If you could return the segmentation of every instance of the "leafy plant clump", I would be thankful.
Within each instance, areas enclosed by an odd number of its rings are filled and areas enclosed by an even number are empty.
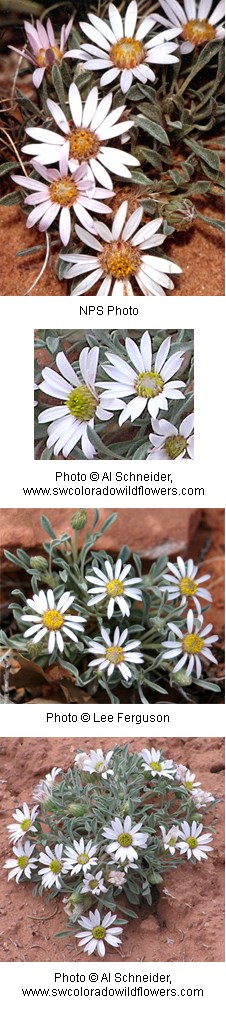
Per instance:
[[[194,458],[194,408],[193,385],[194,363],[193,330],[168,331],[160,330],[142,332],[138,330],[89,330],[84,338],[84,331],[38,330],[35,341],[35,422],[34,429],[36,458],[47,459],[58,456],[75,459],[99,458],[122,459],[164,459],[173,460]],[[49,356],[48,366],[41,369],[37,352],[47,349]]]
[[[38,20],[25,21],[20,48],[10,46],[18,54],[12,96],[18,105],[19,117],[9,108],[7,128],[3,128],[3,157],[0,174],[9,179],[9,191],[1,198],[2,205],[20,204],[33,237],[29,249],[19,251],[21,256],[43,251],[44,262],[35,284],[46,267],[52,252],[58,254],[57,272],[59,279],[67,281],[67,294],[138,295],[155,296],[173,288],[172,275],[181,273],[180,267],[168,258],[171,234],[190,230],[198,218],[222,230],[224,225],[211,212],[203,213],[203,197],[210,206],[218,203],[223,187],[224,55],[222,22],[209,5],[205,18],[199,16],[199,4],[194,2],[192,20],[182,5],[178,5],[176,16],[169,3],[124,2],[118,6],[99,1],[97,13],[86,7],[75,14],[73,4],[67,5],[69,20],[59,28],[60,5],[50,6],[51,22],[47,7]],[[27,62],[32,71],[34,89],[29,96],[23,85]],[[45,242],[36,239],[34,228],[45,234]],[[164,243],[164,259],[157,247]]]
[[[184,562],[179,556],[173,566],[164,556],[152,563],[147,575],[143,572],[141,559],[126,546],[122,546],[116,561],[104,550],[93,550],[95,544],[115,521],[116,515],[112,514],[101,528],[96,529],[99,516],[95,510],[92,527],[84,535],[83,547],[78,550],[78,531],[87,525],[86,510],[78,510],[72,520],[72,532],[56,537],[49,520],[43,516],[42,525],[49,538],[43,543],[43,555],[31,557],[19,547],[16,555],[5,552],[7,559],[26,573],[31,579],[31,590],[27,599],[21,588],[12,590],[13,601],[9,606],[13,619],[12,638],[1,631],[0,642],[3,647],[2,660],[8,663],[14,657],[22,667],[21,674],[14,682],[29,689],[29,675],[34,694],[38,684],[48,699],[56,684],[62,690],[64,699],[81,702],[85,699],[100,702],[107,696],[113,704],[119,700],[149,702],[173,696],[173,700],[194,701],[202,691],[211,692],[210,701],[220,689],[213,671],[217,661],[212,648],[218,636],[211,634],[212,625],[206,625],[204,615],[213,597],[205,585],[210,576],[200,574],[192,559]],[[9,685],[13,689],[13,671]]]
[[[163,756],[161,750],[144,748],[141,752],[130,753],[127,746],[115,745],[114,750],[105,753],[100,749],[76,753],[74,767],[65,772],[55,767],[38,785],[34,791],[35,806],[31,810],[26,802],[13,816],[14,822],[7,827],[13,846],[13,857],[6,861],[9,879],[15,878],[16,883],[25,883],[28,879],[34,884],[33,895],[49,892],[50,899],[62,895],[65,913],[68,917],[68,929],[56,935],[63,937],[73,932],[83,950],[89,954],[106,955],[105,943],[116,948],[122,943],[123,926],[128,923],[128,918],[138,918],[138,910],[146,902],[151,906],[156,889],[164,880],[165,872],[178,869],[188,860],[197,869],[202,859],[206,860],[213,847],[213,827],[207,833],[203,832],[204,815],[212,809],[216,801],[212,795],[202,789],[194,774],[185,766]]]

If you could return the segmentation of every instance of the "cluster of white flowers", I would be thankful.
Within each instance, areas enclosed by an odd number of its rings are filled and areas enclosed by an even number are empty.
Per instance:
[[[118,421],[119,428],[128,420],[133,421],[142,416],[153,429],[154,434],[149,435],[149,439],[156,447],[154,451],[155,458],[167,458],[172,459],[193,458],[194,450],[193,439],[194,413],[187,415],[181,423],[178,429],[166,420],[155,421],[160,411],[167,411],[170,402],[184,399],[185,382],[174,377],[183,364],[184,356],[183,349],[171,354],[171,336],[167,337],[163,340],[157,353],[153,355],[152,340],[148,331],[144,331],[139,344],[129,337],[125,341],[125,357],[111,352],[106,352],[106,359],[101,366],[111,381],[98,381],[97,374],[99,359],[99,347],[83,348],[79,358],[80,378],[62,351],[58,353],[56,359],[57,371],[49,367],[43,369],[40,390],[49,396],[62,402],[58,405],[42,410],[38,418],[39,423],[51,422],[48,428],[47,448],[54,448],[54,456],[62,452],[66,458],[80,441],[85,458],[92,459],[95,455],[95,449],[88,435],[88,425],[92,430],[96,421],[107,421],[119,412]],[[146,457],[152,459],[152,452]]]
[[[176,565],[170,562],[167,564],[170,574],[164,574],[165,584],[159,588],[163,593],[167,593],[169,602],[177,599],[181,606],[189,605],[186,620],[186,627],[184,631],[174,623],[168,621],[168,626],[173,635],[162,644],[167,648],[162,655],[162,659],[177,660],[174,670],[175,679],[180,683],[185,685],[191,683],[192,673],[199,679],[202,673],[202,666],[201,659],[208,660],[216,665],[217,661],[209,647],[218,640],[218,636],[210,634],[213,626],[209,623],[203,628],[203,617],[199,597],[208,603],[212,603],[212,595],[203,587],[203,583],[209,580],[210,575],[206,574],[197,579],[198,566],[196,566],[191,558],[186,562],[178,555]],[[196,618],[190,605],[193,601],[198,615]]]
[[[124,818],[116,816],[99,829],[97,838],[85,837],[74,829],[75,837],[71,836],[70,844],[60,841],[51,846],[40,841],[41,809],[37,804],[31,811],[26,802],[21,809],[17,809],[14,815],[14,823],[7,826],[13,846],[13,858],[8,859],[4,865],[8,871],[8,880],[15,878],[16,883],[34,878],[45,890],[67,891],[63,901],[66,915],[81,928],[76,934],[82,947],[90,955],[95,951],[101,957],[105,955],[105,942],[116,947],[121,943],[122,928],[117,923],[116,916],[108,912],[102,917],[98,907],[94,910],[89,906],[97,898],[104,903],[103,895],[107,894],[109,886],[116,889],[116,896],[128,882],[131,871],[136,871],[143,853],[147,852],[149,844],[153,841],[153,828],[148,828],[147,819],[136,822],[128,813]],[[194,862],[205,860],[211,851],[212,833],[203,833],[203,825],[195,815],[195,807],[208,807],[215,800],[211,794],[200,789],[200,782],[196,781],[195,776],[185,765],[163,758],[160,751],[152,747],[150,751],[144,748],[140,755],[140,769],[144,770],[146,780],[150,774],[156,795],[157,777],[163,778],[170,789],[173,778],[180,798],[179,803],[192,799],[191,821],[178,819],[172,824],[159,824],[157,834],[160,855],[166,853],[170,857],[179,854]],[[100,776],[104,779],[113,774],[113,768],[108,768],[112,760],[113,751],[105,753],[100,749],[77,753],[75,757],[75,766],[82,775]],[[53,797],[56,777],[62,773],[60,768],[54,767],[39,785],[39,803],[45,805],[47,795]],[[76,890],[70,890],[70,885],[76,880]],[[88,915],[80,914],[89,910]]]

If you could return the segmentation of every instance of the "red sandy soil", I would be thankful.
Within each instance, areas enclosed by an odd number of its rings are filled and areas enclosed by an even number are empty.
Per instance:
[[[117,953],[109,946],[106,961],[163,962],[216,962],[224,960],[224,834],[223,803],[215,807],[215,829],[213,851],[207,861],[193,867],[186,862],[176,873],[166,873],[152,910],[144,903],[136,921],[131,920],[124,929],[123,945]],[[2,961],[71,962],[90,961],[77,946],[74,936],[57,939],[55,934],[65,929],[66,916],[62,908],[61,897],[50,903],[42,897],[32,898],[32,887],[31,883],[16,885],[13,881],[7,882],[7,872],[3,869],[1,882],[0,921],[0,956]],[[3,863],[11,855],[5,825],[12,821],[13,810],[24,801],[31,802],[33,788],[54,765],[66,769],[73,761],[75,747],[85,749],[101,746],[106,750],[115,745],[116,740],[96,739],[22,739],[4,739],[0,742],[1,764],[2,819],[0,831]],[[165,755],[189,766],[203,786],[219,798],[223,797],[224,783],[224,754],[223,741],[219,739],[158,739],[149,742],[157,747],[161,744]],[[121,743],[129,742],[131,750],[140,750],[149,744],[147,738],[135,740],[124,738]],[[205,827],[213,821],[213,812],[205,820]]]
[[[175,281],[175,288],[170,294],[174,296],[200,295],[209,296],[217,296],[224,295],[224,237],[219,231],[201,221],[197,220],[193,229],[182,234],[174,235],[166,244],[165,255],[176,262],[184,272]],[[1,265],[0,295],[24,295],[38,276],[45,258],[45,242],[36,228],[27,231],[23,212],[17,207],[0,207],[0,237],[2,254]],[[68,294],[65,282],[59,282],[55,274],[57,255],[55,254],[42,277],[30,295],[62,296]],[[207,203],[201,202],[200,211],[208,217],[220,217],[219,211]],[[16,258],[19,251],[43,243],[43,252]]]

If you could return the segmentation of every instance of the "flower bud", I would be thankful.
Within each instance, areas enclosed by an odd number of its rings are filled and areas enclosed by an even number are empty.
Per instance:
[[[80,817],[84,816],[87,812],[87,807],[83,804],[75,803],[71,802],[67,807],[67,813],[72,816]]]
[[[86,524],[87,520],[87,511],[84,509],[78,509],[76,513],[73,516],[71,520],[71,525],[74,530],[82,530]]]
[[[41,572],[45,572],[48,567],[48,563],[47,559],[41,556],[32,556],[30,560],[30,567],[37,570]]]
[[[164,207],[164,217],[167,222],[167,224],[175,228],[177,232],[189,230],[193,225],[196,214],[195,206],[188,200],[172,199]]]
[[[179,670],[178,672],[173,675],[173,682],[176,683],[181,686],[187,686],[191,685],[192,681],[192,677],[191,675],[186,673],[187,672],[183,670]]]

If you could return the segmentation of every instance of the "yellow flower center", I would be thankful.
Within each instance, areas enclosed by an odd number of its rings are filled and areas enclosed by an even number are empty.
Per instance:
[[[190,20],[184,25],[182,35],[185,40],[191,42],[196,46],[200,46],[214,39],[216,35],[216,31],[214,27],[205,19],[201,20],[197,19],[198,20]]]
[[[140,41],[130,37],[124,37],[119,40],[111,47],[109,55],[114,65],[117,66],[120,70],[133,68],[138,66],[145,59],[145,49]]]
[[[174,846],[176,843],[176,838],[173,836],[171,836],[169,840],[169,844],[170,846]]]
[[[104,938],[106,935],[106,931],[104,927],[102,926],[95,926],[92,931],[92,935],[95,939],[100,940],[104,939]]]
[[[21,822],[21,827],[24,832],[28,831],[32,824],[32,823],[31,819],[27,818]]]
[[[201,637],[197,634],[188,634],[183,640],[183,652],[190,654],[197,654],[201,652],[203,647],[203,641]]]
[[[110,663],[114,663],[114,665],[118,665],[120,663],[124,660],[124,654],[123,650],[120,646],[118,647],[114,646],[110,646],[106,651],[106,659],[108,659]]]
[[[17,860],[18,866],[22,869],[24,869],[27,865],[29,861],[28,857],[26,856],[19,856]]]
[[[153,761],[150,763],[150,767],[154,770],[157,771],[161,771],[162,769],[162,763],[158,761]]]
[[[50,864],[50,869],[55,875],[59,874],[62,868],[62,864],[61,861],[55,858],[55,859],[52,860]]]
[[[37,62],[40,67],[45,67],[50,70],[55,62],[60,63],[62,60],[62,55],[58,47],[50,46],[46,49],[42,48],[41,47],[35,58]]]
[[[89,861],[89,857],[87,853],[84,853],[79,855],[77,861],[79,864],[84,865],[88,863]]]
[[[53,203],[58,203],[62,207],[68,207],[72,206],[76,202],[77,198],[78,191],[73,179],[67,177],[63,177],[58,180],[53,182],[50,186],[49,193],[50,198]]]
[[[164,446],[167,452],[170,459],[176,459],[183,451],[186,447],[187,443],[186,444],[186,439],[178,435],[173,436],[169,436],[166,440]]]
[[[198,844],[197,839],[191,836],[187,841],[189,848],[192,849],[196,848]]]
[[[117,841],[118,841],[121,847],[126,848],[130,846],[132,842],[132,838],[131,834],[123,832],[117,837]]]
[[[63,617],[57,610],[53,609],[52,610],[48,610],[43,614],[42,619],[43,626],[50,631],[57,631],[62,627],[63,623]]]
[[[194,783],[190,780],[186,780],[185,785],[185,786],[188,791],[192,791]]]
[[[194,596],[196,592],[198,587],[196,582],[188,577],[186,578],[187,577],[180,579],[179,587],[182,595],[188,596]]]
[[[164,381],[159,373],[152,371],[147,371],[139,374],[135,386],[137,392],[140,397],[148,398],[152,398],[160,394],[164,386]]]
[[[100,140],[92,130],[84,128],[76,127],[70,132],[70,157],[74,158],[80,161],[89,161],[89,159],[96,156],[100,147]]]
[[[77,419],[81,421],[88,421],[92,419],[95,413],[98,401],[88,387],[84,384],[71,391],[67,400],[66,403],[70,413]]]
[[[89,886],[92,891],[94,891],[99,885],[99,881],[95,880],[95,878],[89,882]]]
[[[124,590],[124,586],[122,582],[118,579],[114,579],[110,581],[107,584],[106,588],[107,596],[115,598],[119,596],[123,595]]]
[[[106,245],[103,251],[98,257],[101,265],[106,275],[110,275],[116,279],[124,279],[137,272],[140,265],[140,252],[128,242],[117,240]]]

